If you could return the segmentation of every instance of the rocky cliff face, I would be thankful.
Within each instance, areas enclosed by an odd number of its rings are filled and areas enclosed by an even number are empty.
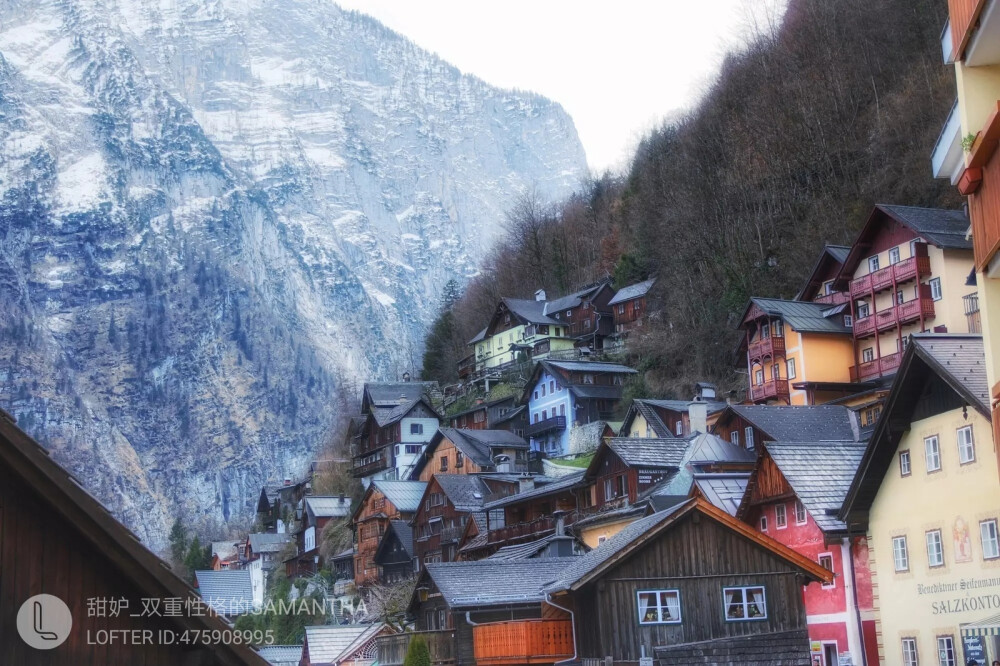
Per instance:
[[[0,0],[0,406],[9,411],[152,547],[161,548],[174,515],[211,525],[248,516],[265,479],[300,473],[353,401],[363,377],[393,378],[419,365],[420,341],[446,281],[470,276],[514,196],[530,186],[550,200],[568,194],[585,173],[584,155],[571,120],[558,105],[532,94],[498,90],[462,73],[369,19],[321,1]]]

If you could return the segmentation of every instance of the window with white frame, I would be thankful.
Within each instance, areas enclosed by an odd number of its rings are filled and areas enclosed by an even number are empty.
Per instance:
[[[763,586],[748,586],[744,587],[731,587],[723,588],[723,592],[725,615],[727,621],[763,620],[767,618],[765,590]]]
[[[899,452],[899,467],[901,476],[911,476],[911,471],[910,450]]]
[[[800,501],[796,500],[795,505],[795,516],[797,525],[804,525],[807,521],[807,515],[806,510],[804,506]]]
[[[766,514],[761,514],[759,521],[760,532],[767,532],[768,528],[768,523]]]
[[[972,426],[970,425],[958,429],[957,434],[959,458],[960,464],[967,464],[975,461],[975,449]]]
[[[774,333],[776,337],[783,337],[783,320],[776,320],[774,323]]]
[[[941,300],[943,296],[942,293],[940,278],[932,278],[928,283],[930,288],[931,298],[935,301]]]
[[[780,366],[776,361],[772,366],[772,377],[775,381],[780,379]]]
[[[870,347],[862,350],[862,362],[866,363],[874,361],[874,349]]]
[[[957,666],[956,654],[955,649],[954,640],[952,636],[937,636],[937,646],[940,666]]]
[[[744,430],[746,445],[746,449],[753,449],[755,445],[754,440],[754,432],[752,426],[746,426]]]
[[[868,303],[863,301],[857,302],[856,313],[858,318],[861,319],[868,317],[870,314],[870,307]]]
[[[905,296],[903,291],[904,290],[900,289],[896,291],[896,303],[900,305],[905,302]]]
[[[818,563],[823,567],[832,572],[834,571],[834,566],[832,553],[823,553],[818,556]],[[828,589],[836,587],[835,578],[834,581],[829,584],[823,584],[822,587]]]
[[[925,449],[925,454],[926,472],[932,472],[937,471],[941,469],[941,463],[939,441],[938,436],[934,435],[924,439]]]
[[[848,314],[843,315],[843,320],[845,328],[853,328],[853,317]]]
[[[980,529],[983,554],[983,558],[988,560],[1000,558],[1000,538],[998,538],[998,521],[995,519],[980,521]]]
[[[787,379],[796,379],[796,370],[795,359],[791,358],[786,361],[787,371]]]
[[[679,436],[683,435],[683,421],[678,419],[675,423],[675,435]]]
[[[680,592],[676,589],[668,589],[666,590],[641,590],[637,592],[638,616],[640,624],[675,624],[681,622]]]
[[[908,555],[907,541],[905,536],[898,536],[893,538],[892,543],[894,566],[895,572],[905,572],[909,570]]]
[[[879,259],[878,255],[876,255],[868,258],[868,264],[869,272],[873,273],[879,270]]]
[[[787,523],[786,504],[779,504],[775,506],[776,520],[776,529],[783,529],[787,527]]]
[[[829,295],[834,293],[834,280],[830,280],[823,283],[823,295]]]
[[[755,385],[762,385],[764,382],[764,372],[762,368],[756,369],[754,378],[755,380]]]
[[[900,249],[897,245],[897,247],[891,248],[888,253],[889,261],[890,265],[894,264],[899,263],[900,259]]]
[[[925,537],[928,563],[929,567],[939,567],[944,565],[943,544],[942,539],[941,530],[932,530],[925,533]]]
[[[903,666],[918,666],[917,646],[916,639],[911,637],[902,638],[902,660]]]
[[[731,442],[734,445],[739,446],[740,442],[740,434],[739,430],[734,429],[730,434]]]

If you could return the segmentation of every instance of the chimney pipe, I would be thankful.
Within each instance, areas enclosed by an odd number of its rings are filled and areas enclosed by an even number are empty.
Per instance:
[[[546,297],[546,293],[544,289],[540,289],[535,291],[535,301],[543,301],[547,300]]]
[[[534,478],[527,473],[519,478],[519,492],[523,493],[534,489],[535,485]]]
[[[555,521],[554,536],[565,536],[565,517],[566,513],[565,511],[557,510],[553,514]]]
[[[707,433],[708,428],[707,423],[707,404],[698,397],[688,404],[688,410],[691,433]]]

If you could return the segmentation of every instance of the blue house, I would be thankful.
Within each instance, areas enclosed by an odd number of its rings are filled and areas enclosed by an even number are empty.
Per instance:
[[[624,383],[630,375],[636,374],[637,370],[620,364],[589,361],[569,361],[543,360],[536,365],[522,397],[522,403],[527,404],[529,423],[525,434],[530,440],[531,450],[544,452],[549,457],[565,455],[569,452],[569,431],[572,426],[610,420],[622,396]]]

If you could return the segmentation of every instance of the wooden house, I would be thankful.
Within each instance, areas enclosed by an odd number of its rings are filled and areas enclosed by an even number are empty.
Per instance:
[[[408,644],[417,635],[429,642],[432,664],[450,663],[459,666],[488,665],[550,664],[572,658],[572,625],[567,611],[545,604],[542,587],[557,576],[568,563],[580,558],[552,558],[546,559],[494,560],[489,559],[471,562],[429,564],[418,580],[409,611],[417,631],[379,639],[379,662],[385,666],[401,666]]]
[[[362,586],[378,582],[381,578],[381,571],[376,559],[376,553],[392,521],[410,521],[416,513],[427,486],[426,482],[414,481],[374,480],[365,492],[359,505],[352,518],[356,545],[354,570],[356,585]]]
[[[419,570],[414,543],[414,535],[412,526],[406,520],[392,520],[376,551],[373,559],[380,572],[379,577],[381,581],[388,583],[397,583],[412,577]]]
[[[485,482],[476,475],[437,474],[428,481],[419,507],[413,519],[415,550],[421,569],[428,563],[455,561],[458,546],[469,520],[475,520],[474,514],[482,514],[484,497],[491,492]]]
[[[851,249],[849,246],[826,244],[813,267],[805,284],[796,296],[794,300],[817,303],[833,306],[848,303],[850,296],[848,292],[838,289],[836,281]]]
[[[649,293],[655,283],[655,279],[650,279],[645,281],[624,287],[617,292],[613,298],[609,301],[609,305],[612,309],[616,335],[624,337],[636,329],[642,326],[647,316],[648,308],[648,299]]]
[[[13,417],[0,409],[0,615],[0,664],[30,664],[42,662],[56,666],[115,663],[169,665],[183,663],[266,666],[266,662],[249,646],[225,642],[156,644],[128,641],[101,643],[86,638],[109,630],[124,631],[175,631],[223,632],[229,628],[222,619],[211,614],[194,590],[172,572],[169,566],[141,544],[140,539],[121,524],[39,445],[15,425]],[[33,595],[50,594],[64,601],[72,618],[71,631],[53,631],[59,644],[43,653],[18,638],[17,612]],[[143,599],[177,599],[186,611],[176,616],[132,617],[143,608]],[[127,600],[129,610],[114,617],[89,612],[89,598]]]
[[[365,384],[362,402],[363,423],[352,438],[352,471],[354,476],[362,479],[365,485],[375,478],[407,480],[410,476],[410,470],[439,426],[439,415],[433,403],[433,395],[437,390],[436,382],[408,382],[370,383]]]
[[[865,431],[856,412],[842,405],[796,406],[730,405],[721,413],[711,431],[726,441],[753,451],[758,443],[770,441],[860,441]]]
[[[611,419],[622,396],[624,384],[637,370],[621,364],[586,361],[566,361],[546,360],[538,363],[525,386],[521,402],[527,405],[530,423],[527,428],[532,450],[540,451],[549,456],[559,456],[569,453],[569,429],[573,426]]]
[[[764,443],[757,447],[757,462],[737,511],[737,517],[807,558],[829,569],[835,575],[832,583],[820,586],[809,585],[803,591],[811,645],[817,646],[822,666],[850,663],[879,664],[867,539],[864,535],[850,534],[845,523],[837,515],[866,448],[865,442],[847,441],[796,442],[778,441]]]
[[[527,422],[526,410],[525,406],[516,404],[516,395],[489,401],[481,400],[471,407],[451,415],[448,419],[450,427],[458,430],[477,429],[507,430],[522,438]]]
[[[636,521],[598,548],[574,560],[545,589],[547,603],[572,611],[576,659],[611,660],[615,663],[636,663],[651,656],[665,664],[735,664],[764,663],[776,666],[802,666],[812,662],[801,586],[816,582],[827,585],[834,577],[829,571],[701,499],[694,499]]]
[[[463,430],[451,428],[441,428],[435,434],[422,455],[414,464],[412,476],[425,482],[437,474],[477,474],[489,472],[512,473],[526,473],[529,469],[527,457],[529,445],[519,436],[507,430]]]
[[[393,634],[392,630],[383,623],[357,625],[306,626],[299,666],[371,666],[377,662],[378,649],[376,641],[379,636]]]
[[[698,401],[647,399],[634,399],[625,416],[618,434],[623,437],[638,438],[646,437],[663,438],[683,437],[694,433],[690,411],[692,404]],[[714,388],[707,397],[698,396],[705,405],[706,417],[705,428],[710,430],[718,416],[727,406],[727,402],[716,400]]]
[[[608,279],[588,286],[568,295],[547,301],[544,314],[558,321],[569,324],[569,331],[576,347],[593,350],[604,349],[604,340],[615,333],[613,309],[609,302],[615,297],[615,292]]]
[[[894,375],[904,351],[904,342],[910,334],[923,332],[978,333],[979,318],[976,287],[965,284],[974,264],[972,240],[968,237],[969,219],[963,211],[877,204],[851,247],[835,283],[837,290],[849,291],[852,318],[853,356],[850,376],[855,382]],[[967,307],[970,295],[977,303],[974,317]]]
[[[348,518],[351,514],[351,498],[339,494],[339,496],[307,496],[302,500],[301,517],[301,529],[295,534],[296,554],[284,562],[286,575],[291,578],[315,574],[321,567],[319,548],[323,530],[330,521]]]

